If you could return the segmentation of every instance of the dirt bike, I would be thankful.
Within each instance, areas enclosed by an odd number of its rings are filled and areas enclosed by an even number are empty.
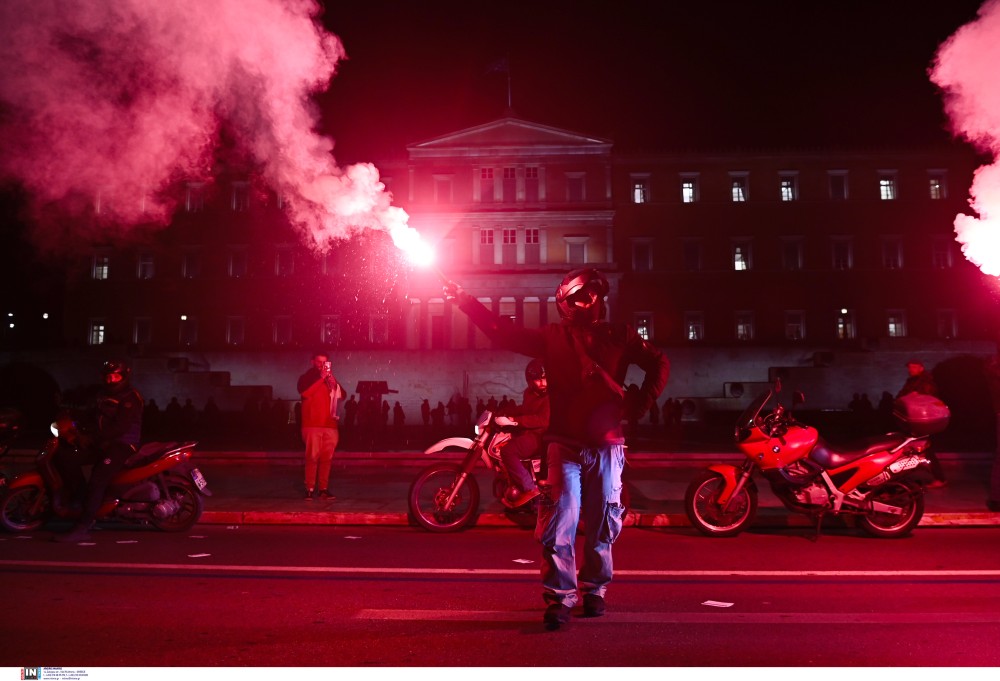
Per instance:
[[[113,478],[97,516],[97,520],[116,520],[153,526],[161,530],[173,532],[190,529],[199,519],[203,510],[203,497],[211,495],[204,477],[190,461],[197,442],[170,443],[150,442],[140,447]],[[75,423],[68,418],[52,423],[53,437],[47,439],[37,457],[34,468],[13,478],[0,496],[0,527],[11,532],[33,531],[54,519],[72,520],[79,515],[79,507],[63,501],[65,487],[54,460],[62,448],[86,447],[85,437],[79,432]]]
[[[741,465],[716,464],[699,474],[688,486],[683,504],[690,523],[705,535],[717,537],[735,536],[752,524],[758,505],[758,492],[752,476],[759,471],[786,509],[814,517],[818,537],[824,515],[854,516],[862,529],[872,536],[886,538],[902,537],[910,533],[920,521],[924,511],[924,486],[933,479],[927,455],[932,447],[928,436],[943,431],[951,417],[945,404],[926,394],[897,402],[895,414],[908,432],[892,432],[839,447],[824,440],[815,428],[799,422],[779,403],[769,414],[763,415],[764,406],[780,391],[780,381],[773,390],[763,391],[737,419],[734,436],[738,448],[747,458]],[[801,393],[794,394],[793,406],[805,400]]]
[[[451,532],[460,530],[474,523],[479,511],[480,489],[472,471],[480,459],[495,475],[492,492],[500,500],[511,482],[501,459],[501,449],[511,441],[513,434],[509,428],[503,428],[496,424],[495,415],[487,409],[479,418],[475,427],[475,438],[455,437],[443,439],[425,450],[424,454],[434,454],[448,451],[465,452],[460,463],[442,461],[425,468],[411,484],[408,495],[408,505],[411,518],[422,527],[433,532]],[[532,456],[528,470],[536,481],[540,471],[542,450]]]

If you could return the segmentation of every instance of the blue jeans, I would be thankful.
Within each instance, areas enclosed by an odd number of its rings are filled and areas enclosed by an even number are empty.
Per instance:
[[[542,545],[542,568],[543,598],[548,604],[557,603],[572,607],[578,602],[578,591],[603,597],[613,575],[612,545],[620,533],[625,509],[621,503],[622,475],[625,457],[623,445],[606,445],[599,448],[573,449],[559,443],[550,443],[547,450],[548,478],[542,486],[543,492],[536,529],[536,538]],[[584,524],[584,554],[578,582],[575,551],[576,533],[582,516]]]

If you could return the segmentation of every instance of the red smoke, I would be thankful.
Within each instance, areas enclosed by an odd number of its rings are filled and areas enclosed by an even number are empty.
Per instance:
[[[402,210],[392,207],[375,168],[367,163],[340,169],[332,156],[333,141],[316,132],[318,118],[310,97],[327,88],[345,51],[337,37],[326,32],[315,19],[321,7],[313,0],[26,0],[0,3],[0,141],[3,145],[0,172],[26,187],[37,209],[57,207],[63,215],[81,216],[99,199],[102,215],[117,225],[169,222],[177,198],[166,191],[185,178],[209,177],[222,121],[240,149],[253,160],[265,184],[281,194],[293,222],[300,228],[306,241],[317,247],[365,228],[399,229],[408,219]]]
[[[952,122],[953,131],[993,157],[993,163],[977,169],[970,193],[970,204],[979,216],[960,215],[955,218],[955,230],[965,256],[987,274],[1000,277],[1000,165],[996,162],[1000,156],[1000,80],[997,76],[1000,59],[1000,0],[990,0],[981,6],[977,19],[959,29],[939,49],[930,72],[931,80],[943,90],[946,111]]]

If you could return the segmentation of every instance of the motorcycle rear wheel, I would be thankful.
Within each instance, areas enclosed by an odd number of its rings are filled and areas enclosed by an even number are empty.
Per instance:
[[[880,538],[897,538],[907,536],[918,525],[924,512],[924,501],[923,490],[914,483],[903,481],[891,481],[873,491],[869,499],[902,508],[904,512],[900,515],[872,512],[858,518],[858,524],[869,535]]]
[[[183,479],[170,478],[166,483],[169,498],[179,503],[180,507],[175,513],[164,518],[151,517],[150,521],[152,525],[161,530],[169,532],[178,532],[188,530],[198,522],[203,511],[203,500],[201,495],[191,483]]]
[[[703,471],[689,484],[684,501],[685,511],[692,525],[704,535],[714,537],[729,537],[737,535],[750,525],[755,516],[758,503],[757,490],[752,481],[748,482],[741,491],[730,500],[728,511],[724,510],[717,501],[724,488],[725,480],[721,475],[711,471]]]
[[[432,532],[442,533],[458,531],[474,523],[479,507],[480,493],[477,481],[471,474],[467,476],[450,505],[446,503],[461,474],[462,468],[456,464],[442,462],[424,469],[411,485],[408,496],[408,504],[411,518],[420,526]]]
[[[42,488],[34,486],[12,488],[6,490],[0,498],[0,526],[10,532],[22,532],[35,530],[43,526],[51,516],[51,504],[46,491]]]

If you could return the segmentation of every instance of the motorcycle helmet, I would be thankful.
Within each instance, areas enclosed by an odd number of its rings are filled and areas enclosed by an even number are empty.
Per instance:
[[[604,297],[609,293],[609,283],[601,272],[592,268],[573,270],[565,277],[557,288],[555,296],[557,308],[562,319],[574,324],[583,325],[593,324],[603,319],[605,311]]]
[[[129,381],[130,369],[124,362],[117,360],[110,360],[103,363],[102,370],[103,383],[107,386],[115,390],[120,390],[126,388]]]
[[[526,367],[525,372],[525,378],[527,382],[529,382],[546,377],[544,366],[541,360],[536,358],[530,361]]]

